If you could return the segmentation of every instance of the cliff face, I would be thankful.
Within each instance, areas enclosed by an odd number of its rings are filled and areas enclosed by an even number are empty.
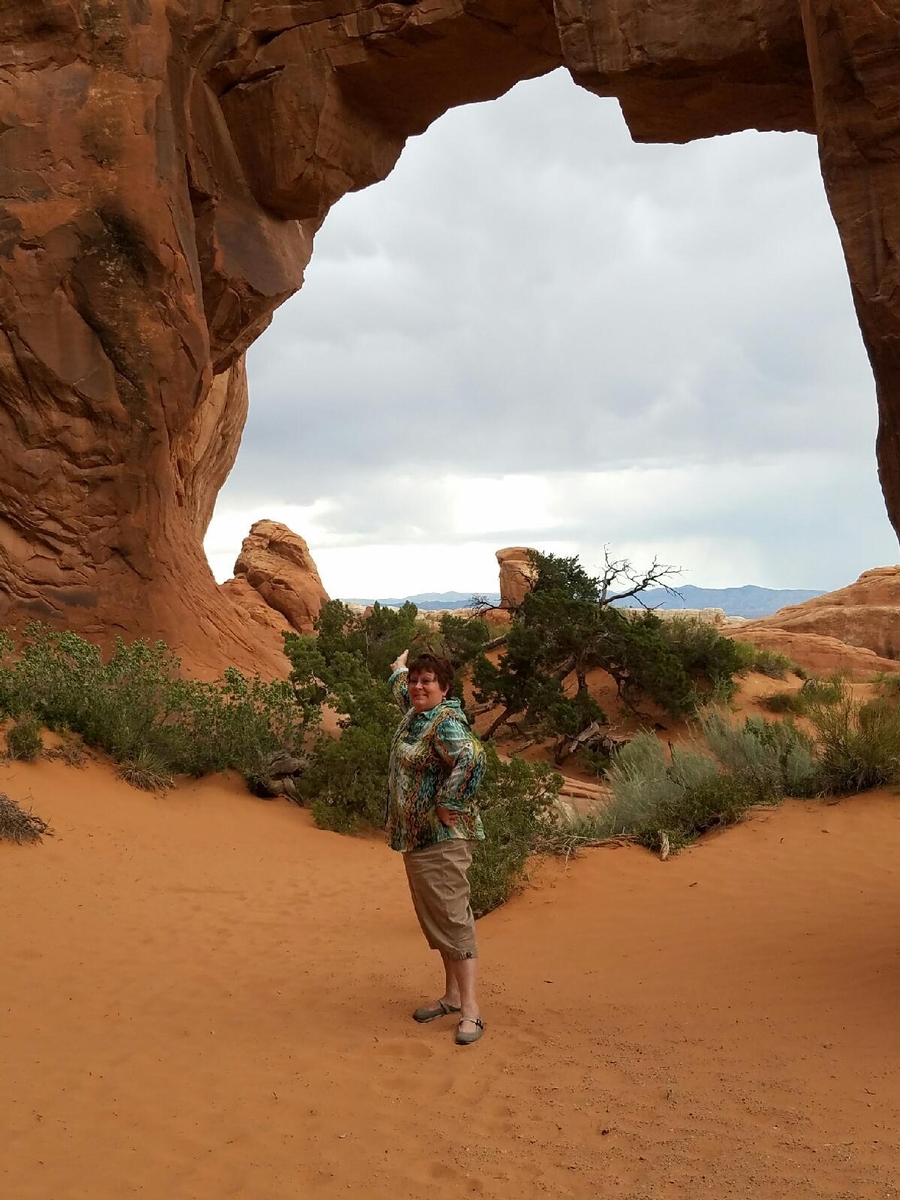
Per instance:
[[[900,660],[900,566],[886,566],[864,572],[855,583],[797,605],[785,607],[769,617],[750,622],[741,627],[739,635],[780,630],[793,634],[816,634],[836,639],[855,647],[865,648],[886,659]]]
[[[419,4],[246,0],[9,0],[0,12],[0,625],[34,615],[96,635],[192,637],[203,661],[253,661],[254,625],[218,591],[203,555],[201,537],[239,445],[247,404],[242,356],[279,304],[301,285],[315,230],[336,198],[386,177],[408,138],[454,105],[497,97],[518,81],[567,65],[577,82],[600,94],[618,95],[636,138],[680,141],[741,128],[818,129],[825,179],[846,250],[854,294],[878,382],[880,471],[893,520],[900,525],[900,296],[896,284],[899,23],[872,0],[696,0],[558,1],[555,9],[539,0],[423,0]]]
[[[244,541],[234,568],[235,577],[222,585],[223,590],[241,604],[253,603],[253,612],[257,619],[260,602],[270,611],[266,622],[302,633],[311,633],[321,608],[329,599],[305,540],[281,523],[267,520],[255,522]]]

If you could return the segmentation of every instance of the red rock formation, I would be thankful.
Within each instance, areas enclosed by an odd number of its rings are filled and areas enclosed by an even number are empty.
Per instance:
[[[531,589],[535,574],[530,557],[534,551],[526,547],[508,547],[497,551],[496,556],[500,569],[499,574],[500,606],[505,609],[517,607]]]
[[[245,575],[232,577],[220,586],[224,596],[247,616],[266,630],[273,631],[280,636],[283,632],[293,632],[293,627],[283,614],[270,606],[250,583]]]
[[[799,605],[785,607],[771,616],[750,622],[741,629],[739,636],[743,637],[745,632],[783,630],[793,633],[813,633],[835,639],[854,647],[862,647],[886,659],[900,659],[900,566],[888,566],[864,572],[854,584],[812,599]]]
[[[710,0],[656,0],[651,4],[633,0],[612,4],[589,0],[555,0],[563,56],[576,81],[597,94],[618,97],[632,137],[644,142],[680,142],[747,129],[816,131],[811,81],[798,0],[731,0],[727,5]]]
[[[223,585],[223,590],[232,600],[247,606],[253,618],[275,629],[287,627],[299,632],[311,633],[321,605],[329,600],[305,540],[278,522],[263,520],[253,524],[235,564],[235,578]],[[269,609],[271,617],[255,608],[261,602]]]
[[[200,544],[217,492],[234,459],[247,406],[240,358],[279,304],[300,286],[315,230],[337,197],[386,177],[408,138],[453,105],[497,97],[518,81],[567,64],[580,84],[619,97],[636,137],[677,141],[745,127],[818,129],[826,183],[844,243],[856,303],[878,382],[880,471],[893,520],[900,526],[900,306],[895,249],[900,242],[897,74],[900,26],[879,0],[800,0],[773,0],[619,0],[557,0],[555,12],[546,0],[435,0],[427,5],[345,0],[323,7],[292,0],[84,0],[8,0],[0,15],[0,624],[35,615],[97,636],[145,634],[193,644],[199,663],[252,661],[257,627],[215,585]]]
[[[879,0],[801,0],[813,82],[823,179],[844,249],[853,297],[876,382],[879,417],[877,449],[880,479],[893,526],[900,533],[900,274],[896,250],[900,244],[900,210],[896,201],[900,187],[900,158],[896,152],[900,133],[900,21],[896,7]]]
[[[750,628],[750,624],[722,632],[736,640],[748,642],[758,648],[770,650],[782,654],[812,675],[819,677],[828,677],[838,672],[857,682],[869,682],[878,674],[900,671],[900,662],[880,657],[869,649],[856,647],[838,639],[821,634],[775,628]]]

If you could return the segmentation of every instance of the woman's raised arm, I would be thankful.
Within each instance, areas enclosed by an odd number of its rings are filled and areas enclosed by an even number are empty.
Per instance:
[[[391,665],[392,673],[388,681],[394,700],[402,711],[406,712],[410,707],[410,701],[407,684],[408,671],[406,666],[409,650],[405,649]]]

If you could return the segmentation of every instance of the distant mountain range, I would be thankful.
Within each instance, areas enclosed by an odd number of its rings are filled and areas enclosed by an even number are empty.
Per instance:
[[[500,601],[500,593],[456,592],[452,591],[443,593],[432,592],[398,598],[378,598],[377,603],[387,607],[398,607],[407,602],[412,602],[421,610],[429,611],[461,609],[470,607],[474,595],[482,596],[492,604],[498,605]],[[345,598],[345,602],[367,605],[376,603],[375,599]]]
[[[733,588],[711,589],[682,584],[678,589],[680,596],[674,596],[659,588],[646,590],[641,598],[647,606],[669,609],[722,608],[727,615],[754,618],[767,616],[786,606],[799,604],[825,593],[821,591],[790,589],[772,589],[748,585]],[[410,601],[423,611],[448,610],[470,607],[473,592],[450,592],[441,593],[424,593],[407,597],[379,598],[377,602],[385,606],[396,607]],[[375,603],[374,599],[347,598],[350,602],[367,605]],[[499,604],[499,593],[485,593],[485,598],[494,604]],[[623,602],[623,606],[636,607],[638,603],[634,599]]]
[[[727,615],[749,618],[757,618],[771,615],[783,607],[799,604],[823,594],[823,591],[791,589],[772,589],[749,585],[734,588],[710,589],[689,585],[682,585],[677,588],[680,596],[673,596],[661,588],[649,589],[643,593],[641,599],[649,606],[672,610],[682,609],[721,608]],[[637,601],[629,600],[627,606],[632,607],[637,606]]]

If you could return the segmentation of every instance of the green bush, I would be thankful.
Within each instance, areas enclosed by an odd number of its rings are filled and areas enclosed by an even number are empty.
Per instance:
[[[337,653],[359,655],[372,677],[381,679],[388,676],[391,664],[405,648],[424,648],[424,643],[429,640],[430,630],[428,625],[418,617],[418,608],[409,601],[398,609],[385,608],[376,603],[368,615],[358,614],[339,600],[325,602],[321,609],[315,625],[317,632],[316,647],[325,664],[330,664]],[[293,645],[295,636],[288,634],[285,641],[289,647]]]
[[[138,789],[150,791],[163,789],[171,786],[173,782],[171,774],[167,771],[164,763],[151,748],[144,746],[139,749],[133,757],[126,758],[121,762],[119,774],[126,782]]]
[[[33,714],[25,713],[18,718],[8,729],[6,735],[8,753],[10,758],[25,761],[31,761],[40,756],[43,750],[43,743],[41,733],[41,724]]]
[[[612,801],[598,818],[597,832],[604,837],[637,837],[650,828],[662,829],[660,814],[675,811],[687,794],[714,781],[719,776],[719,768],[710,756],[695,748],[673,750],[671,760],[667,759],[664,746],[653,733],[642,733],[626,744],[616,756],[607,777],[612,790]]]
[[[532,764],[514,755],[508,762],[501,761],[489,742],[485,747],[487,762],[485,777],[479,795],[485,840],[477,844],[469,874],[472,906],[476,919],[504,903],[523,883],[528,858],[550,834],[557,821],[556,803],[563,780],[544,761]]]
[[[673,717],[679,717],[695,712],[700,697],[677,640],[672,637],[667,623],[650,610],[637,615],[626,615],[622,610],[608,609],[604,615],[606,629],[597,664],[610,673],[616,681],[619,693],[626,704],[636,709],[645,697],[651,699]]]
[[[285,648],[293,667],[291,681],[296,693],[310,697],[316,691],[340,715],[341,735],[336,738],[321,731],[309,749],[307,766],[297,783],[298,793],[311,807],[314,818],[321,827],[346,834],[384,821],[390,741],[401,717],[385,678],[374,678],[361,652],[338,649],[334,639],[327,658],[319,650],[315,639],[287,635]]]
[[[883,695],[890,698],[900,698],[900,672],[881,672],[875,676],[873,682]]]
[[[667,837],[670,851],[676,852],[712,829],[731,825],[739,822],[753,802],[753,798],[739,778],[728,774],[722,774],[698,782],[678,795],[662,801],[650,819],[636,829],[634,835],[636,841],[652,850],[660,850],[663,845],[663,835]]]
[[[759,704],[773,714],[800,714],[804,711],[798,693],[788,692],[780,692],[759,698]]]
[[[44,835],[51,832],[48,824],[30,810],[26,811],[17,802],[0,793],[0,840],[11,841],[18,844],[39,842]]]
[[[816,729],[820,761],[820,787],[823,793],[843,794],[858,792],[900,781],[900,707],[884,698],[859,704],[846,689],[838,704],[815,706],[809,712]]]
[[[682,667],[691,679],[704,681],[709,684],[710,699],[717,703],[727,703],[733,696],[735,689],[734,677],[749,669],[749,657],[744,645],[721,635],[714,625],[694,617],[677,616],[665,622],[665,636],[679,657]]]
[[[289,681],[248,679],[231,668],[214,684],[181,679],[179,661],[162,642],[152,646],[140,641],[127,645],[119,639],[106,663],[97,647],[74,634],[56,632],[35,623],[26,628],[18,655],[7,637],[0,649],[0,711],[15,716],[31,713],[51,730],[80,732],[86,744],[103,750],[119,763],[153,762],[152,772],[164,777],[181,772],[195,776],[226,769],[238,769],[251,784],[265,769],[266,762],[273,754],[298,749],[320,714],[317,706],[304,704]]]
[[[807,710],[814,706],[827,706],[837,704],[844,696],[846,689],[846,680],[841,674],[835,674],[824,679],[810,677],[805,680],[798,694],[802,703]]]
[[[722,772],[712,757],[695,748],[678,749],[673,746],[669,762],[660,741],[650,734],[643,734],[622,749],[609,775],[614,800],[595,826],[607,836],[626,836],[652,849],[660,849],[664,834],[672,851],[678,850],[712,828],[737,822],[754,799],[741,779]]]
[[[752,804],[776,802],[786,795],[805,796],[816,794],[819,784],[818,762],[812,740],[790,722],[768,722],[752,717],[739,726],[732,725],[718,712],[703,716],[700,727],[705,743],[684,747],[671,747],[669,758],[660,740],[651,733],[640,734],[617,754],[607,776],[614,795],[610,804],[592,823],[595,836],[628,837],[652,848],[659,848],[664,833],[673,852],[710,829],[736,822]]]
[[[718,761],[732,777],[738,780],[755,803],[775,803],[785,796],[808,797],[817,793],[819,765],[813,740],[791,721],[767,722],[758,717],[748,717],[742,725],[732,725],[719,713],[710,713],[701,719],[701,727],[707,743]]]
[[[842,676],[837,674],[823,680],[815,677],[807,678],[797,692],[777,693],[760,699],[760,703],[772,713],[791,713],[805,716],[814,706],[826,706],[836,704],[840,701],[844,693],[845,684]]]
[[[759,653],[756,647],[751,643],[742,641],[732,638],[732,640],[739,664],[738,674],[744,674],[754,670]]]
[[[319,827],[343,833],[356,832],[366,827],[383,826],[385,817],[385,798],[387,794],[387,768],[390,740],[371,727],[348,724],[337,738],[322,734],[317,738],[310,755],[309,764],[297,782],[298,791],[302,799],[311,806],[313,816]]]
[[[755,649],[753,656],[751,670],[773,678],[782,680],[786,678],[788,672],[792,672],[803,678],[805,673],[784,654],[766,649]]]

